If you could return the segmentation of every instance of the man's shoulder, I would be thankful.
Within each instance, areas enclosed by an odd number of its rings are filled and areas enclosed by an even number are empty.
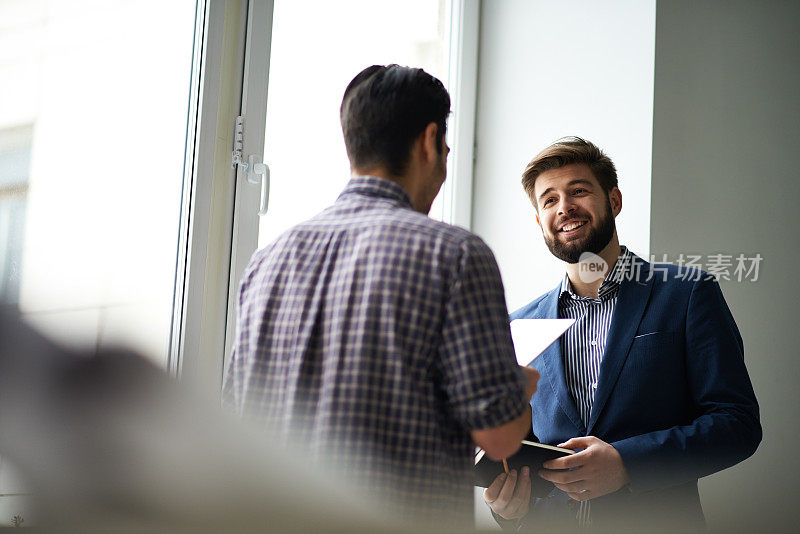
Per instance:
[[[647,264],[647,269],[636,274],[642,278],[625,279],[620,291],[627,291],[638,284],[642,286],[649,286],[652,290],[649,297],[648,309],[672,310],[669,313],[677,313],[676,317],[680,317],[694,309],[722,309],[727,307],[719,282],[712,274],[701,269],[668,263],[654,263]],[[631,298],[624,301],[631,304]]]
[[[308,220],[291,227],[270,243],[255,253],[253,260],[257,261],[291,254],[312,244],[344,235],[377,244],[383,252],[404,255],[410,250],[419,251],[424,250],[437,251],[452,259],[461,252],[483,256],[491,256],[492,252],[486,243],[477,235],[464,228],[438,221],[416,211],[379,206],[373,208],[350,213],[329,209]]]
[[[422,213],[406,209],[391,209],[374,211],[368,219],[351,225],[351,229],[356,232],[365,231],[376,242],[381,243],[408,244],[417,250],[420,245],[424,249],[439,250],[449,255],[464,251],[475,253],[491,254],[490,248],[479,236],[464,228],[443,222],[432,218]]]
[[[716,283],[716,279],[707,272],[697,268],[684,266],[668,263],[647,263],[648,270],[646,279],[652,279],[656,282],[654,289],[658,291],[673,292],[691,292],[696,285],[707,283]]]
[[[548,311],[545,305],[546,300],[554,291],[558,291],[558,287],[541,295],[529,303],[516,310],[509,315],[510,320],[520,319],[541,318],[548,318]]]
[[[442,240],[455,245],[467,242],[474,242],[484,244],[481,238],[467,229],[440,221],[418,212],[410,210],[404,210],[400,213],[394,214],[396,216],[388,218],[384,227],[385,231],[415,236],[419,238],[429,238],[435,240]]]

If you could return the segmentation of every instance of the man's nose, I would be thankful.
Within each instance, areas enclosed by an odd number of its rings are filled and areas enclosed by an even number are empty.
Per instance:
[[[558,216],[569,214],[575,211],[576,208],[573,202],[569,198],[565,198],[560,201],[558,208]]]

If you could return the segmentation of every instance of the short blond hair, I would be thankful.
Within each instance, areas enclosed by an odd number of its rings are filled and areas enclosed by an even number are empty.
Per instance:
[[[616,169],[612,161],[602,150],[592,143],[579,137],[569,136],[558,140],[537,154],[527,165],[522,176],[522,186],[534,205],[538,209],[534,191],[535,181],[542,172],[560,168],[573,164],[586,164],[607,194],[618,185]]]

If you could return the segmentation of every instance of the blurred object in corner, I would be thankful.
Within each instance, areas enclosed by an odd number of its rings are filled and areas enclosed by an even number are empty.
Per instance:
[[[266,439],[224,415],[215,403],[198,398],[142,357],[124,350],[106,351],[90,357],[58,347],[25,324],[14,310],[0,306],[0,451],[17,465],[34,492],[38,526],[60,530],[101,531],[107,529],[265,532],[375,532],[408,531],[408,525],[388,526],[369,511],[369,499],[350,489],[330,483],[323,473],[301,465]]]

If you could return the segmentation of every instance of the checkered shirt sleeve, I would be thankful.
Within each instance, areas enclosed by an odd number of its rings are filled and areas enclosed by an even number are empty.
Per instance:
[[[441,364],[443,372],[443,387],[447,393],[453,414],[466,429],[472,430],[496,427],[521,415],[528,405],[524,395],[526,379],[516,362],[507,318],[503,287],[498,267],[491,250],[477,236],[471,235],[461,243],[457,275],[451,288],[442,335]]]

